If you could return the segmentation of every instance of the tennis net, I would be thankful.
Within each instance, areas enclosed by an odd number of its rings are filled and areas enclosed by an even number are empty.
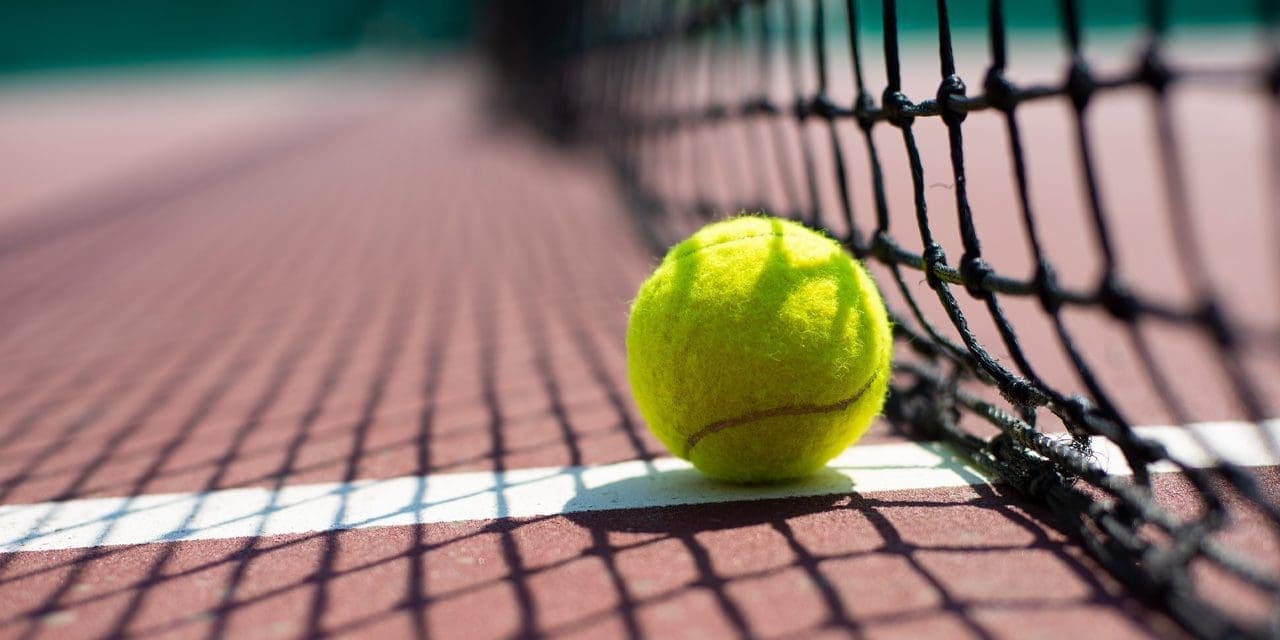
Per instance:
[[[1079,1],[1048,5],[1050,19],[1025,29],[1030,4],[814,0],[599,0],[509,10],[495,57],[523,111],[558,134],[606,149],[633,204],[637,224],[658,252],[710,219],[741,211],[768,211],[829,232],[870,265],[888,292],[898,345],[888,418],[911,437],[945,441],[1046,511],[1121,582],[1200,637],[1280,636],[1280,503],[1274,465],[1280,457],[1280,426],[1272,418],[1280,324],[1238,298],[1278,298],[1266,279],[1225,276],[1215,263],[1233,261],[1241,240],[1280,237],[1280,2],[1241,7],[1225,27],[1189,46],[1174,6],[1159,0],[1138,4],[1127,21],[1089,22]],[[1248,427],[1247,442],[1272,464],[1268,473],[1224,451],[1226,428],[1198,423],[1203,397],[1217,394]],[[1131,414],[1163,415],[1189,438],[1185,452],[1144,436]],[[1241,211],[1206,211],[1196,185],[1209,182],[1228,193],[1222,201]],[[1130,366],[1109,368],[1097,343],[1119,345]],[[1222,216],[1241,229],[1233,242],[1209,239]],[[1101,444],[1119,452],[1123,465],[1099,459]],[[1132,409],[1141,386],[1155,410]],[[1255,146],[1233,148],[1233,134]],[[1145,247],[1167,240],[1167,254]],[[1214,37],[1239,45],[1215,48]]]

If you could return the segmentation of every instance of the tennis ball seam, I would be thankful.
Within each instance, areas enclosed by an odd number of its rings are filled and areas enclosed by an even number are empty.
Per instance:
[[[762,419],[774,417],[808,415],[841,412],[860,399],[870,388],[879,377],[879,372],[873,372],[872,376],[850,397],[825,405],[786,405],[753,412],[713,422],[699,429],[686,438],[682,458],[688,459],[694,447],[706,437],[733,427],[749,424]]]
[[[784,232],[771,232],[748,235],[721,240],[710,244],[700,245],[670,256],[669,262],[678,262],[701,251],[732,243],[753,239],[767,237],[797,237],[795,233]],[[824,238],[829,240],[834,243],[838,244],[838,242],[827,236],[819,234]]]

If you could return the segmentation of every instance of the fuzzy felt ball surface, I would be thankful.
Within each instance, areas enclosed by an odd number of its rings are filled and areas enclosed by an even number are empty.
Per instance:
[[[745,215],[710,224],[674,247],[642,285],[631,307],[626,340],[629,380],[637,405],[652,431],[673,454],[688,460],[708,476],[732,482],[758,483],[785,481],[810,475],[859,438],[882,408],[889,382],[893,337],[881,296],[869,275],[835,240],[793,222],[757,215]]]

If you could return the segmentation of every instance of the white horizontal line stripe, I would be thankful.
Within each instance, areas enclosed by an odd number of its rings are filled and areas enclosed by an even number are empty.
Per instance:
[[[744,501],[793,497],[966,486],[987,483],[986,478],[943,445],[931,443],[894,443],[852,447],[832,462],[825,471],[806,481],[770,487],[743,487],[709,481],[682,461],[669,458],[594,466],[522,469],[498,473],[480,472],[289,486],[274,491],[260,488],[229,489],[202,493],[160,494],[21,505],[0,506],[0,552],[34,551],[162,542],[292,534],[346,529],[552,515],[579,512]],[[1264,437],[1280,443],[1280,422],[1267,423],[1265,435],[1249,423],[1218,423],[1198,425],[1225,458],[1244,465],[1280,465],[1276,447],[1267,446]],[[1144,427],[1141,434],[1164,443],[1174,455],[1198,467],[1210,463],[1183,427]],[[1111,443],[1099,443],[1098,462],[1115,473],[1127,473],[1121,454]]]

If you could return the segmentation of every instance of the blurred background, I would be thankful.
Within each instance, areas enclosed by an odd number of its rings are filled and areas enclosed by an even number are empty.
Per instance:
[[[27,74],[72,69],[96,69],[180,62],[220,63],[291,59],[339,54],[359,50],[416,55],[449,53],[481,40],[518,48],[520,40],[531,46],[550,29],[562,28],[575,2],[560,0],[542,2],[409,0],[315,0],[302,4],[285,0],[195,0],[181,3],[156,0],[11,0],[0,4],[0,78],[9,79]],[[1170,5],[1174,22],[1197,25],[1230,24],[1256,21],[1258,0],[1184,0]],[[1113,26],[1119,28],[1141,24],[1145,3],[1090,0],[1079,3],[1090,28]],[[1009,2],[1005,8],[1009,26],[1020,29],[1056,27],[1058,10],[1055,2]],[[899,1],[900,23],[905,29],[933,29],[936,23],[932,0]],[[958,0],[949,3],[955,28],[986,28],[986,0]],[[859,3],[871,28],[878,22],[878,2]],[[833,28],[844,24],[841,16],[832,16]]]
[[[159,0],[117,0],[103,3],[89,0],[16,0],[0,4],[0,71],[9,76],[58,69],[93,68],[173,62],[216,62],[264,60],[336,54],[364,47],[403,52],[435,52],[449,50],[467,41],[474,29],[477,9],[473,3],[413,0],[362,1],[358,0],[318,0],[300,3],[283,0],[198,0],[190,2],[167,2]]]

